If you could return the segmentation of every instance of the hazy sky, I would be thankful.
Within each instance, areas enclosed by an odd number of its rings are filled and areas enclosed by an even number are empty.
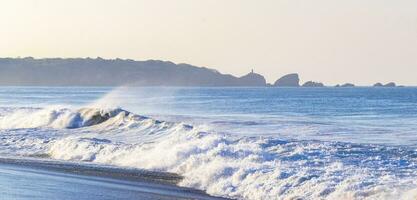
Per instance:
[[[330,84],[352,82],[362,85],[380,82],[396,81],[401,84],[417,85],[417,0],[212,0],[0,0],[0,57],[79,57],[130,58],[138,60],[159,59],[214,68],[224,73],[229,73],[240,76],[249,72],[252,68],[266,77],[269,82],[273,82],[282,75],[293,72],[299,72],[303,82],[311,79]]]

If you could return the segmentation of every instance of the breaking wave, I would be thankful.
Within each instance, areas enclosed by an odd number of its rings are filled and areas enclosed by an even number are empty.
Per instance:
[[[187,124],[162,121],[138,115],[119,108],[115,109],[81,108],[21,108],[7,111],[0,116],[0,153],[23,156],[44,155],[54,159],[90,162],[176,173],[184,177],[179,185],[205,190],[208,194],[243,199],[417,199],[417,150],[399,146],[370,145],[335,142],[288,140],[271,137],[247,137],[209,131],[203,126],[192,126]]]
[[[26,109],[20,109],[8,115],[3,117],[0,122],[0,128],[4,129],[17,128],[33,128],[42,127],[65,128],[78,128],[90,126],[99,124],[113,118],[122,118],[127,116],[131,113],[121,109],[107,109],[87,108],[79,109],[75,111],[67,108],[56,108],[36,109],[28,108]]]

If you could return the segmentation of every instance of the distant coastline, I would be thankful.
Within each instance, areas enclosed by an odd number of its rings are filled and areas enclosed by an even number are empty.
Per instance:
[[[320,82],[310,81],[300,83],[299,75],[295,73],[285,75],[277,79],[273,84],[267,83],[265,78],[260,74],[254,72],[250,72],[244,76],[238,77],[228,74],[223,74],[216,70],[204,67],[199,67],[183,63],[177,64],[167,61],[154,60],[138,61],[127,59],[80,58],[49,58],[37,59],[30,57],[24,58],[0,58],[0,86],[119,86],[123,85],[144,86],[162,86],[219,87],[325,87],[326,85]],[[372,87],[398,87],[394,82],[384,84],[382,83],[375,83]],[[333,87],[355,87],[354,83],[339,84]]]

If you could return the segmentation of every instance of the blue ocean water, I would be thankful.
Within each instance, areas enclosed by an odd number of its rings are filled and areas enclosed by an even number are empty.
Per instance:
[[[184,177],[179,185],[204,190],[209,194],[240,199],[417,199],[417,88],[411,87],[383,88],[358,87],[352,88],[189,88],[167,87],[120,87],[116,88],[74,87],[0,87],[0,156],[38,157],[76,162],[85,162],[176,173]],[[97,116],[110,117],[104,121],[97,120]]]
[[[274,136],[274,135],[289,138],[340,141],[346,142],[390,144],[417,146],[417,88],[413,87],[393,88],[375,88],[367,87],[345,88],[180,88],[158,87],[133,88],[57,87],[0,87],[0,107],[43,107],[53,105],[67,105],[84,106],[101,98],[115,90],[117,94],[110,100],[115,101],[114,105],[139,114],[154,116],[173,121],[183,121],[200,124],[209,124],[219,132],[229,132],[235,134]]]

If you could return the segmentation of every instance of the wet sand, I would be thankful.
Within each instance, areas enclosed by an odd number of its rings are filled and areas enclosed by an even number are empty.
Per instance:
[[[99,199],[159,199],[163,200],[168,199],[223,199],[210,196],[201,191],[174,185],[182,178],[175,174],[144,171],[142,170],[117,168],[106,166],[100,166],[89,164],[82,164],[66,162],[48,161],[33,159],[0,158],[0,200],[13,199],[84,199],[92,200]]]

